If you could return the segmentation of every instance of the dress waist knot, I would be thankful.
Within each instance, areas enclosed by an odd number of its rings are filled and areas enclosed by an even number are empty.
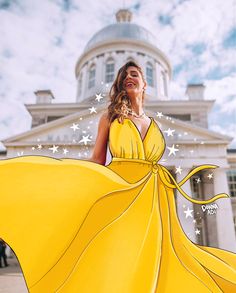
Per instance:
[[[151,161],[139,159],[131,159],[114,157],[113,156],[112,161],[127,162],[135,162],[143,164],[147,164],[151,167],[150,171],[154,174],[158,174],[160,178],[160,179],[165,186],[169,188],[176,189],[188,200],[193,203],[200,204],[208,204],[220,198],[229,198],[229,196],[225,193],[221,193],[216,195],[208,200],[197,200],[192,198],[184,192],[184,191],[181,187],[185,182],[191,178],[191,176],[200,171],[206,169],[214,169],[218,167],[219,166],[213,165],[207,165],[209,164],[199,166],[194,168],[191,172],[183,178],[180,182],[176,182],[176,181],[172,175],[169,170],[160,164],[155,160]]]

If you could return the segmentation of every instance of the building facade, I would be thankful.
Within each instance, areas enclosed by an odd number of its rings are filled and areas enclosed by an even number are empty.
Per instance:
[[[132,12],[122,9],[116,13],[117,22],[104,28],[96,33],[88,42],[82,55],[78,58],[75,68],[75,73],[77,84],[76,103],[55,103],[56,100],[50,90],[40,90],[36,92],[36,104],[25,105],[32,117],[32,129],[3,141],[7,151],[0,153],[0,158],[7,158],[24,155],[44,155],[59,158],[67,157],[79,159],[85,159],[91,156],[96,137],[98,121],[109,103],[108,94],[118,70],[124,63],[130,60],[136,61],[142,68],[147,82],[147,87],[144,108],[147,115],[155,118],[165,136],[167,147],[175,146],[179,151],[173,156],[169,156],[167,149],[160,163],[168,168],[178,182],[196,166],[204,164],[212,164],[221,167],[216,169],[199,172],[183,185],[184,192],[195,198],[206,199],[222,192],[231,194],[231,198],[217,200],[216,205],[202,206],[191,204],[176,191],[177,212],[183,229],[190,239],[198,244],[217,247],[236,252],[236,152],[226,149],[233,138],[208,130],[208,114],[214,104],[214,100],[204,100],[204,84],[188,85],[186,91],[187,100],[170,100],[169,95],[169,86],[172,75],[172,70],[169,58],[157,47],[157,41],[153,35],[144,28],[132,22]],[[185,212],[188,208],[193,211],[193,217],[187,217]],[[106,165],[111,161],[111,155],[108,147]]]

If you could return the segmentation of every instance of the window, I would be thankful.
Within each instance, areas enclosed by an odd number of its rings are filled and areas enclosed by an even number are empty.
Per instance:
[[[95,70],[95,65],[92,65],[89,70],[89,74],[88,87],[89,89],[95,86],[95,74],[96,68]]]
[[[191,115],[189,114],[167,114],[169,113],[165,114],[166,116],[170,117],[184,121],[191,121]]]
[[[190,180],[191,188],[193,197],[197,199],[202,199],[204,198],[203,191],[202,181],[203,179],[202,174],[197,173],[199,174],[197,175],[193,175]]]
[[[166,76],[164,71],[161,71],[161,76],[160,81],[161,79],[161,84],[160,88],[161,92],[162,95],[167,96],[167,87],[166,80]]]
[[[82,79],[83,77],[81,72],[78,83],[78,96],[80,96],[82,92]]]
[[[47,118],[47,122],[50,122],[61,118],[64,116],[48,116]]]
[[[227,172],[227,176],[229,188],[230,196],[235,197],[236,197],[236,169],[232,169],[228,171]]]
[[[151,63],[149,62],[148,61],[146,68],[146,74],[147,84],[152,87],[153,87],[153,67]]]
[[[114,73],[115,67],[114,60],[112,59],[108,59],[106,63],[105,81],[107,83],[109,83],[113,81],[114,79]]]

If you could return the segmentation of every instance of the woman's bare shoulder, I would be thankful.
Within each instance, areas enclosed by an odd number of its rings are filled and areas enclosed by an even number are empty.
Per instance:
[[[100,119],[99,124],[106,128],[108,127],[109,129],[109,120],[108,111],[106,111],[101,115]]]

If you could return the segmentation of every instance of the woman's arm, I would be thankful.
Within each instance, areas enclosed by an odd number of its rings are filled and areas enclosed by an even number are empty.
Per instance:
[[[109,133],[109,122],[107,113],[104,113],[101,117],[98,126],[98,131],[97,136],[94,147],[92,156],[87,160],[103,165],[105,165],[106,159],[107,146]]]

